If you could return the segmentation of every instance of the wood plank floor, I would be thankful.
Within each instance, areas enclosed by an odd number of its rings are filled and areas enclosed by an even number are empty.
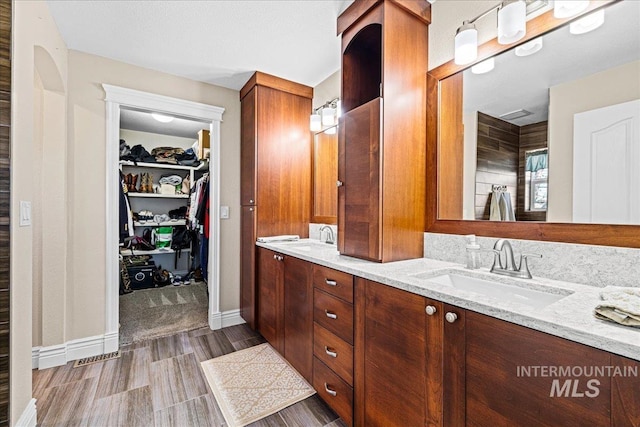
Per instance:
[[[98,427],[127,426],[177,426],[181,427],[202,426],[226,426],[224,419],[200,367],[200,362],[225,354],[265,342],[263,338],[245,325],[239,325],[216,331],[205,328],[132,344],[122,347],[120,358],[73,369],[73,361],[61,367],[33,371],[33,394],[37,401],[38,426],[85,426]],[[250,425],[254,427],[326,427],[346,426],[328,406],[315,395]]]

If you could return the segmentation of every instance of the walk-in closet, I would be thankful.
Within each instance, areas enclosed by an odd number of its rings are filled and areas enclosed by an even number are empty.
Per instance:
[[[209,226],[209,190],[210,124],[153,112],[121,107],[119,142],[119,247],[117,255],[119,266],[119,340],[121,345],[206,326],[208,322],[208,301],[207,278]]]

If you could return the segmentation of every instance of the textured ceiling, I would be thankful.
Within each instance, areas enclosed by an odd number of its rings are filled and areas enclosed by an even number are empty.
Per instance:
[[[89,0],[48,0],[48,5],[68,48],[109,58],[135,65],[239,90],[254,71],[258,70],[313,87],[340,68],[340,40],[336,33],[336,20],[339,15],[353,0],[220,0],[198,1],[139,0],[119,1]]]

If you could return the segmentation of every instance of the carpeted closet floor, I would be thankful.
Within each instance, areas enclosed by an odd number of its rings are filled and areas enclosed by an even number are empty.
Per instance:
[[[186,331],[207,326],[208,299],[206,289],[206,283],[199,282],[191,285],[175,286],[139,290],[119,296],[120,304],[119,312],[120,330],[120,346],[144,340],[166,336],[181,331]]]

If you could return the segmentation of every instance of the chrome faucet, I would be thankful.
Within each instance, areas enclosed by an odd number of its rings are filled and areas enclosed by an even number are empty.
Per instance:
[[[531,257],[543,258],[541,254],[521,254],[519,265],[516,266],[512,247],[509,241],[505,239],[499,239],[495,244],[493,249],[494,255],[494,261],[490,271],[493,273],[515,277],[530,279],[532,276],[528,266],[528,258]],[[503,265],[502,256],[503,252],[505,254],[505,261]]]
[[[320,229],[320,240],[322,240],[322,232],[326,230],[328,231],[327,236],[327,240],[326,238],[325,243],[329,244],[333,244],[335,243],[335,239],[333,229],[328,225],[323,225]]]

